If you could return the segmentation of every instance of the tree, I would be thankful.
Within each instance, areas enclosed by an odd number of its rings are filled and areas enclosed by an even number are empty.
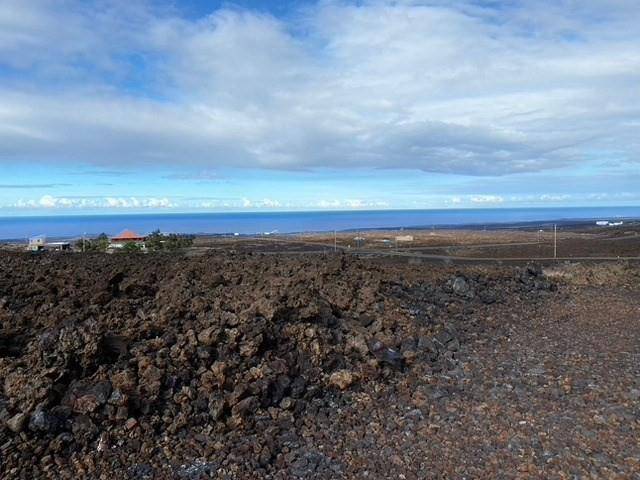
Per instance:
[[[101,233],[99,236],[93,239],[81,239],[76,242],[76,248],[81,251],[90,252],[105,252],[109,245],[109,238],[105,233]]]
[[[165,245],[167,250],[175,251],[180,249],[190,247],[193,243],[193,238],[194,237],[190,236],[171,234],[166,237]]]
[[[164,240],[165,236],[158,230],[156,230],[147,236],[145,243],[146,246],[149,251],[161,251],[164,247]]]
[[[106,251],[109,246],[110,242],[108,237],[105,233],[101,233],[92,243],[94,243],[97,251],[104,252]]]
[[[193,243],[193,236],[173,234],[164,235],[158,229],[147,236],[145,243],[146,246],[149,251],[174,251],[191,246]]]
[[[133,253],[140,252],[141,250],[141,246],[134,242],[128,242],[123,245],[122,250],[124,252],[129,253]]]

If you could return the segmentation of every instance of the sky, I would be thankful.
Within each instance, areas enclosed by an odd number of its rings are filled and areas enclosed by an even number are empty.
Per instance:
[[[139,212],[508,207],[640,205],[640,3],[636,0],[431,0],[287,1],[129,0],[0,0],[0,216],[44,214]]]

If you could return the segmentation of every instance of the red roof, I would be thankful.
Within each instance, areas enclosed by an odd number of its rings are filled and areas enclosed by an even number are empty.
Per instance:
[[[132,231],[128,230],[124,230],[121,234],[117,236],[112,238],[112,241],[137,241],[144,240],[144,236],[142,236]]]

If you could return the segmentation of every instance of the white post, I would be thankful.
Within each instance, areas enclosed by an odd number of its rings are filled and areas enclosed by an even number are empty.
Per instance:
[[[554,224],[554,259],[557,258],[557,226],[558,225]]]

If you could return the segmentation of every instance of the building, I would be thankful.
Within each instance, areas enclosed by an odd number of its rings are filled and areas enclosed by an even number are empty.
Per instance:
[[[414,237],[411,235],[404,235],[400,236],[396,236],[395,238],[395,241],[399,243],[402,242],[412,242],[414,241]]]
[[[51,243],[46,243],[45,248],[46,250],[53,251],[70,251],[71,249],[71,243],[67,242],[49,242]]]
[[[599,226],[619,226],[623,225],[623,221],[614,222],[606,221],[596,221],[596,225]]]
[[[360,248],[364,246],[366,240],[365,237],[359,236],[353,238],[353,239],[355,242],[355,246],[356,248]]]
[[[46,242],[46,238],[43,234],[39,236],[31,237],[28,244],[28,250],[33,252],[50,251],[67,251],[71,250],[71,244],[68,242]]]
[[[112,244],[140,243],[142,243],[145,241],[145,237],[134,232],[129,230],[126,230],[117,236],[111,238],[110,240]]]
[[[125,245],[133,243],[139,247],[143,250],[145,249],[145,243],[146,237],[139,234],[133,231],[129,230],[125,230],[117,236],[111,238],[109,244],[109,250],[112,251],[123,248]]]
[[[40,235],[33,237],[29,238],[28,249],[30,251],[36,252],[45,250],[46,238],[44,235]]]

